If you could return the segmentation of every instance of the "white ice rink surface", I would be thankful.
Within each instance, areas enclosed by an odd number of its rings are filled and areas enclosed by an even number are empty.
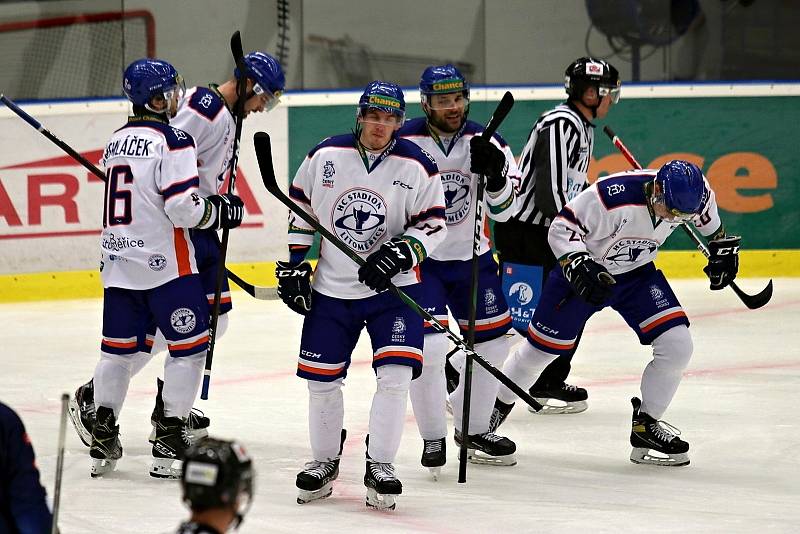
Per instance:
[[[409,404],[404,436],[396,464],[404,488],[395,512],[383,513],[367,509],[364,503],[364,439],[375,382],[365,333],[358,347],[345,385],[345,423],[348,431],[339,478],[329,499],[297,506],[294,476],[309,457],[306,383],[294,375],[301,319],[278,302],[257,301],[237,292],[229,332],[217,343],[210,400],[196,403],[212,420],[212,435],[240,438],[255,459],[257,486],[254,503],[240,533],[282,532],[383,533],[406,532],[800,532],[800,418],[800,279],[776,279],[774,300],[763,309],[748,311],[730,290],[710,293],[704,280],[676,281],[673,286],[691,319],[696,352],[665,420],[678,427],[691,445],[689,467],[671,468],[634,465],[629,461],[630,397],[639,395],[639,377],[650,356],[616,313],[605,311],[591,319],[574,362],[570,382],[589,389],[589,411],[576,416],[535,416],[519,405],[501,430],[517,442],[517,467],[470,466],[467,484],[457,484],[457,453],[450,428],[447,465],[438,483],[419,464],[421,443]],[[0,399],[19,411],[32,438],[45,485],[51,495],[54,485],[60,392],[71,392],[91,376],[98,356],[101,316],[100,300],[1,305]],[[149,478],[150,447],[147,441],[157,373],[164,361],[160,355],[133,381],[120,420],[124,453],[113,476],[90,479],[88,452],[68,425],[60,523],[62,533],[147,533],[172,531],[187,513],[180,501],[178,483]],[[765,280],[745,279],[739,285],[753,293],[764,287]]]

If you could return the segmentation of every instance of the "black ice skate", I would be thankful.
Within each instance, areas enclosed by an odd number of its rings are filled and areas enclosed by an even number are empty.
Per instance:
[[[90,474],[94,479],[114,470],[118,459],[122,456],[122,449],[119,437],[119,428],[112,410],[101,405],[97,411],[97,419],[92,430],[90,446],[91,469]]]
[[[346,438],[346,430],[342,428],[339,453],[334,459],[322,462],[314,460],[305,464],[304,470],[297,474],[296,481],[296,485],[299,490],[297,501],[298,504],[305,504],[312,501],[326,498],[332,494],[333,481],[337,480],[339,473],[339,465],[344,443]]]
[[[635,397],[631,399],[633,407],[632,426],[630,442],[633,447],[630,458],[633,463],[666,466],[684,466],[690,463],[688,456],[689,444],[677,437],[680,432],[674,427],[662,421],[658,421],[649,415],[640,411],[641,400]]]
[[[435,481],[441,473],[441,468],[446,462],[446,438],[439,438],[441,439],[425,440],[421,459],[421,464],[429,469]]]
[[[149,475],[156,478],[175,479],[180,479],[185,452],[191,444],[185,420],[179,417],[166,417],[162,415],[156,423],[156,434],[152,449],[152,462]]]
[[[210,419],[203,414],[199,409],[193,407],[187,419],[187,426],[191,443],[195,443],[208,435],[208,428],[210,425]],[[157,394],[154,408],[151,417],[151,424],[153,428],[148,439],[150,443],[154,443],[156,438],[156,430],[157,422],[163,413],[164,407],[162,392],[164,383],[160,378],[157,378]]]
[[[445,366],[446,386],[448,394],[452,394],[458,386],[459,381],[460,377],[459,373],[451,363],[449,357],[446,360]]]
[[[496,398],[494,407],[491,416],[490,415],[489,431],[492,432],[496,431],[499,427],[506,419],[516,403],[507,404]]]
[[[92,431],[96,417],[94,401],[93,379],[89,382],[79,387],[75,392],[74,396],[69,400],[68,411],[70,419],[81,441],[89,448],[92,442]]]
[[[364,478],[364,483],[367,489],[366,502],[366,506],[382,510],[394,510],[396,506],[395,497],[402,493],[402,483],[397,479],[394,466],[390,463],[382,463],[371,460],[368,456],[366,463],[366,470]]]
[[[538,413],[543,415],[566,414],[576,414],[585,411],[589,407],[587,402],[588,396],[586,389],[569,384],[563,383],[559,385],[541,389],[535,389],[532,387],[529,391],[530,395],[538,402],[542,405],[542,409],[538,412],[529,406],[529,411],[533,413]]]
[[[500,436],[492,432],[485,432],[487,433],[470,435],[467,451],[467,458],[470,463],[486,465],[507,466],[511,466],[516,465],[515,455],[516,447],[514,442],[506,437]],[[456,429],[454,436],[456,444],[461,445],[462,436],[460,431]]]

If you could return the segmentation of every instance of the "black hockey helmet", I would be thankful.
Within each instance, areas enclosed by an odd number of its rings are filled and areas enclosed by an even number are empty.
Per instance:
[[[611,94],[613,103],[617,103],[619,98],[621,82],[618,70],[605,60],[588,57],[581,57],[572,62],[565,71],[565,89],[570,99],[581,100],[586,89],[593,86],[597,89],[600,97]]]
[[[253,493],[254,475],[251,459],[240,444],[234,441],[229,441],[208,437],[203,439],[187,450],[183,464],[181,484],[183,491],[183,500],[192,510],[201,511],[209,509],[236,506],[239,523],[249,508]]]

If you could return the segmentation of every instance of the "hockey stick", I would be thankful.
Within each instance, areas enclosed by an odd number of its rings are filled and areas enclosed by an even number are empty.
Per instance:
[[[283,192],[277,184],[272,160],[270,136],[263,132],[256,132],[254,136],[254,144],[257,158],[263,182],[267,190],[278,200],[317,231],[326,240],[345,254],[354,262],[360,266],[366,262],[338,238],[324,227]],[[434,329],[446,335],[451,341],[460,346],[491,374],[515,393],[527,404],[537,410],[541,409],[541,405],[500,371],[467,346],[464,340],[446,327],[399,288],[390,283],[390,291],[400,298],[403,302],[426,321],[430,322]]]
[[[59,429],[57,451],[57,459],[55,481],[53,500],[53,508],[51,534],[58,534],[58,518],[60,506],[60,500],[63,469],[65,442],[65,431],[69,400],[69,394],[63,393],[61,397],[61,408]]]
[[[228,278],[253,297],[259,300],[276,300],[279,298],[277,294],[277,289],[273,287],[266,287],[256,286],[245,281],[228,269],[227,274]]]
[[[766,287],[760,293],[753,295],[749,295],[739,288],[735,281],[731,281],[729,285],[744,304],[750,309],[757,309],[763,306],[769,302],[772,296],[773,290],[773,281],[770,279]],[[637,169],[643,168],[619,138],[610,127],[605,126],[604,131],[611,140],[613,144],[617,147],[629,163]],[[681,227],[693,241],[696,245],[697,249],[708,259],[710,254],[707,248],[686,221],[682,221]]]
[[[228,186],[228,194],[233,193],[234,190],[244,112],[244,102],[247,82],[246,69],[240,33],[237,29],[231,37],[230,47],[239,73],[237,81],[237,99],[235,108],[236,124],[232,156],[229,165],[230,170]],[[201,399],[207,400],[210,383],[210,379],[221,300],[222,287],[225,276],[225,262],[229,237],[229,228],[223,228],[222,233],[218,267],[214,297],[209,326],[209,338],[201,391]]]
[[[486,178],[481,174],[478,178],[476,194],[474,228],[471,267],[470,303],[468,319],[467,345],[470,349],[474,349],[478,285],[478,259],[480,254],[481,236],[483,224],[484,193]],[[462,437],[459,455],[459,470],[458,483],[465,483],[469,440],[469,420],[471,405],[472,357],[467,353],[463,374],[464,386],[462,412]],[[484,139],[490,140],[515,103],[512,94],[507,91],[502,98],[481,135]]]

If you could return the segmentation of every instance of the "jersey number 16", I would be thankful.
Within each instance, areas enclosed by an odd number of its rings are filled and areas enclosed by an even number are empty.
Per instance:
[[[125,225],[131,224],[132,218],[132,214],[131,210],[132,198],[130,190],[119,190],[120,179],[124,185],[133,183],[133,175],[130,166],[126,165],[121,165],[110,168],[107,173],[107,178],[105,186],[104,201],[103,227]],[[121,210],[122,214],[118,214],[118,203],[122,204]]]

